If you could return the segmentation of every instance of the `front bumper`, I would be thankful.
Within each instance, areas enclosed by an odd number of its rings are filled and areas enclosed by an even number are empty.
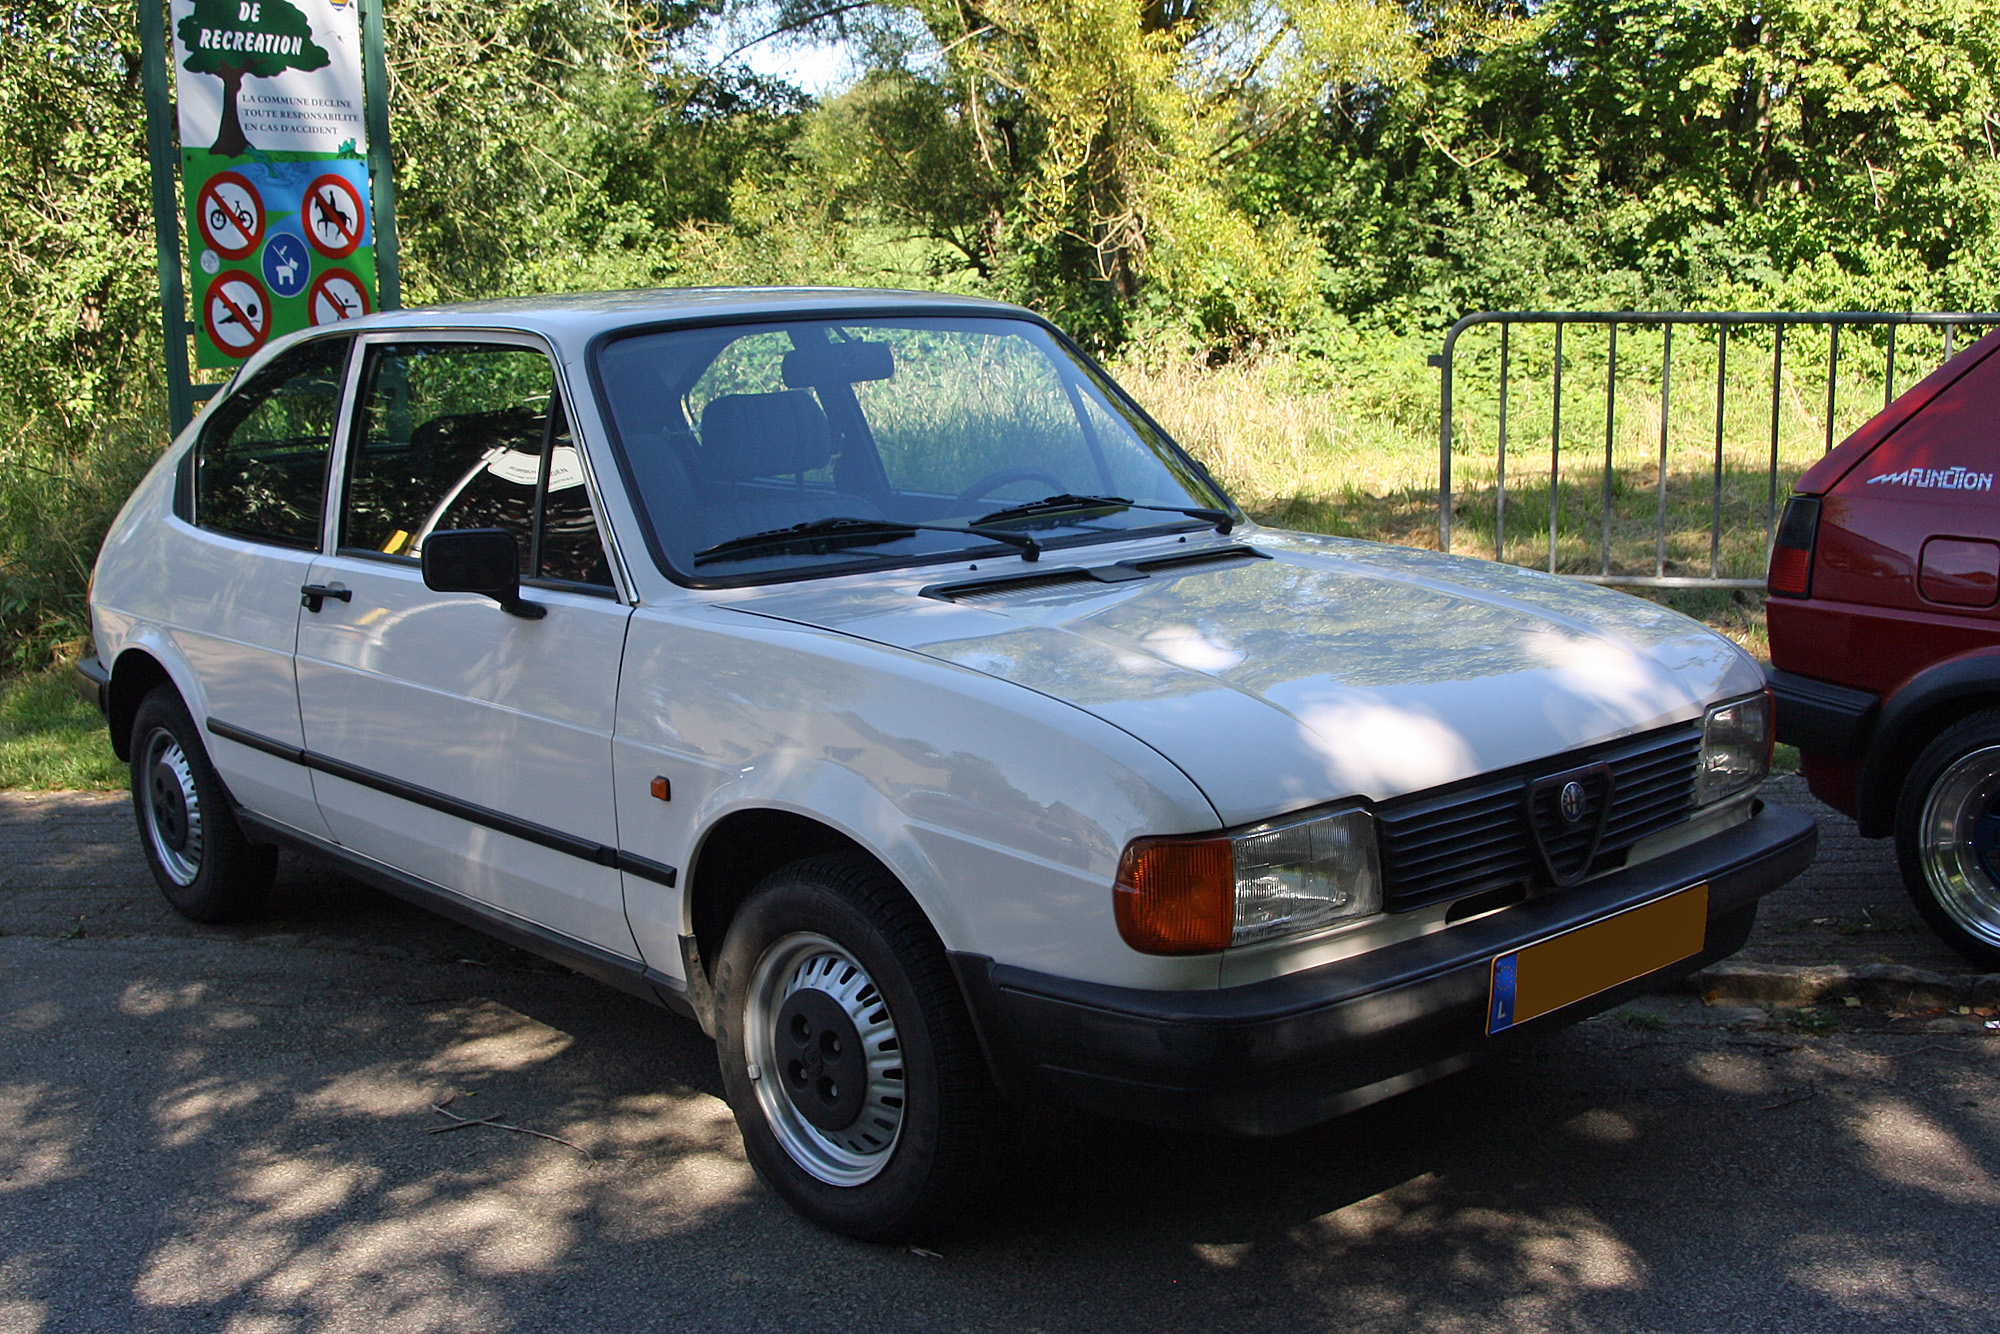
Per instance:
[[[1005,1094],[1021,1102],[1055,1097],[1107,1115],[1159,1124],[1260,1135],[1286,1134],[1428,1081],[1694,970],[1740,948],[1754,923],[1757,900],[1807,867],[1817,847],[1813,819],[1790,810],[1760,804],[1751,819],[1733,829],[1630,868],[1370,953],[1254,984],[1208,991],[1158,992],[1071,981],[964,954],[951,956],[995,1076]],[[1709,885],[1707,945],[1702,953],[1489,1037],[1486,1032],[1492,959],[1703,881]]]

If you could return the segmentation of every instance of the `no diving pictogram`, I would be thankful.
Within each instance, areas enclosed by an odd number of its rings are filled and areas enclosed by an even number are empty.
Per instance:
[[[269,334],[272,322],[270,303],[262,286],[255,277],[239,270],[226,270],[211,280],[204,297],[202,312],[207,333],[215,346],[226,355],[237,358],[247,358],[263,345]]]
[[[301,211],[307,237],[318,251],[329,258],[340,259],[352,254],[360,244],[366,228],[365,207],[359,188],[342,175],[326,174],[314,180],[303,197]]]
[[[198,192],[196,204],[197,225],[206,243],[224,258],[233,260],[245,258],[254,251],[262,239],[265,228],[265,210],[259,193],[249,180],[234,171],[221,171],[206,181]]]
[[[307,295],[309,320],[316,326],[369,314],[370,307],[366,288],[357,276],[343,269],[330,269],[316,276]]]

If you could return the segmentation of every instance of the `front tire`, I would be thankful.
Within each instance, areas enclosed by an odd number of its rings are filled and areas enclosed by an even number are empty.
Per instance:
[[[208,758],[195,725],[177,691],[164,684],[146,695],[135,712],[130,749],[133,805],[145,858],[164,896],[179,913],[197,922],[214,923],[242,920],[255,914],[274,877],[278,850],[250,843],[236,821],[226,790]]]
[[[1921,753],[1906,777],[1897,806],[1896,837],[1899,866],[1916,908],[1943,939],[1965,957],[1988,970],[2000,969],[2000,710],[1987,710],[1962,720],[1939,735]]]
[[[870,1241],[898,1240],[930,1231],[977,1178],[991,1145],[996,1100],[961,996],[934,930],[899,885],[872,862],[850,857],[819,857],[792,864],[767,877],[732,921],[716,967],[720,1074],[750,1160],[763,1178],[800,1213],[832,1230]]]

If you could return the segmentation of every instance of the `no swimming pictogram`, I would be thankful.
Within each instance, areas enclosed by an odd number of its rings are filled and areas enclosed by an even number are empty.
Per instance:
[[[366,288],[357,276],[343,269],[326,270],[314,279],[307,297],[309,319],[314,326],[329,324],[370,313],[370,306]]]
[[[269,336],[272,318],[270,303],[262,286],[254,276],[238,270],[227,270],[217,275],[210,283],[203,298],[202,311],[205,327],[211,341],[226,356],[245,359],[259,349]]]
[[[340,259],[352,254],[360,245],[366,229],[365,205],[359,188],[344,176],[329,174],[315,178],[302,199],[301,214],[307,238],[318,251],[329,258]]]
[[[206,243],[225,259],[242,259],[254,251],[262,239],[265,228],[265,210],[259,193],[248,179],[235,171],[222,171],[211,177],[199,190],[196,203],[196,219],[199,230]]]

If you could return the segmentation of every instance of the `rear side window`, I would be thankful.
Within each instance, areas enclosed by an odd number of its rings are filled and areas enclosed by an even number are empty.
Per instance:
[[[521,578],[609,588],[612,577],[548,358],[535,348],[431,341],[371,347],[364,371],[341,532],[343,550],[418,559],[431,532],[472,528],[504,528],[519,540]]]
[[[319,545],[328,459],[345,376],[350,338],[319,339],[285,352],[217,407],[203,428],[195,453],[195,517],[200,526],[229,534],[290,547],[316,549]]]

